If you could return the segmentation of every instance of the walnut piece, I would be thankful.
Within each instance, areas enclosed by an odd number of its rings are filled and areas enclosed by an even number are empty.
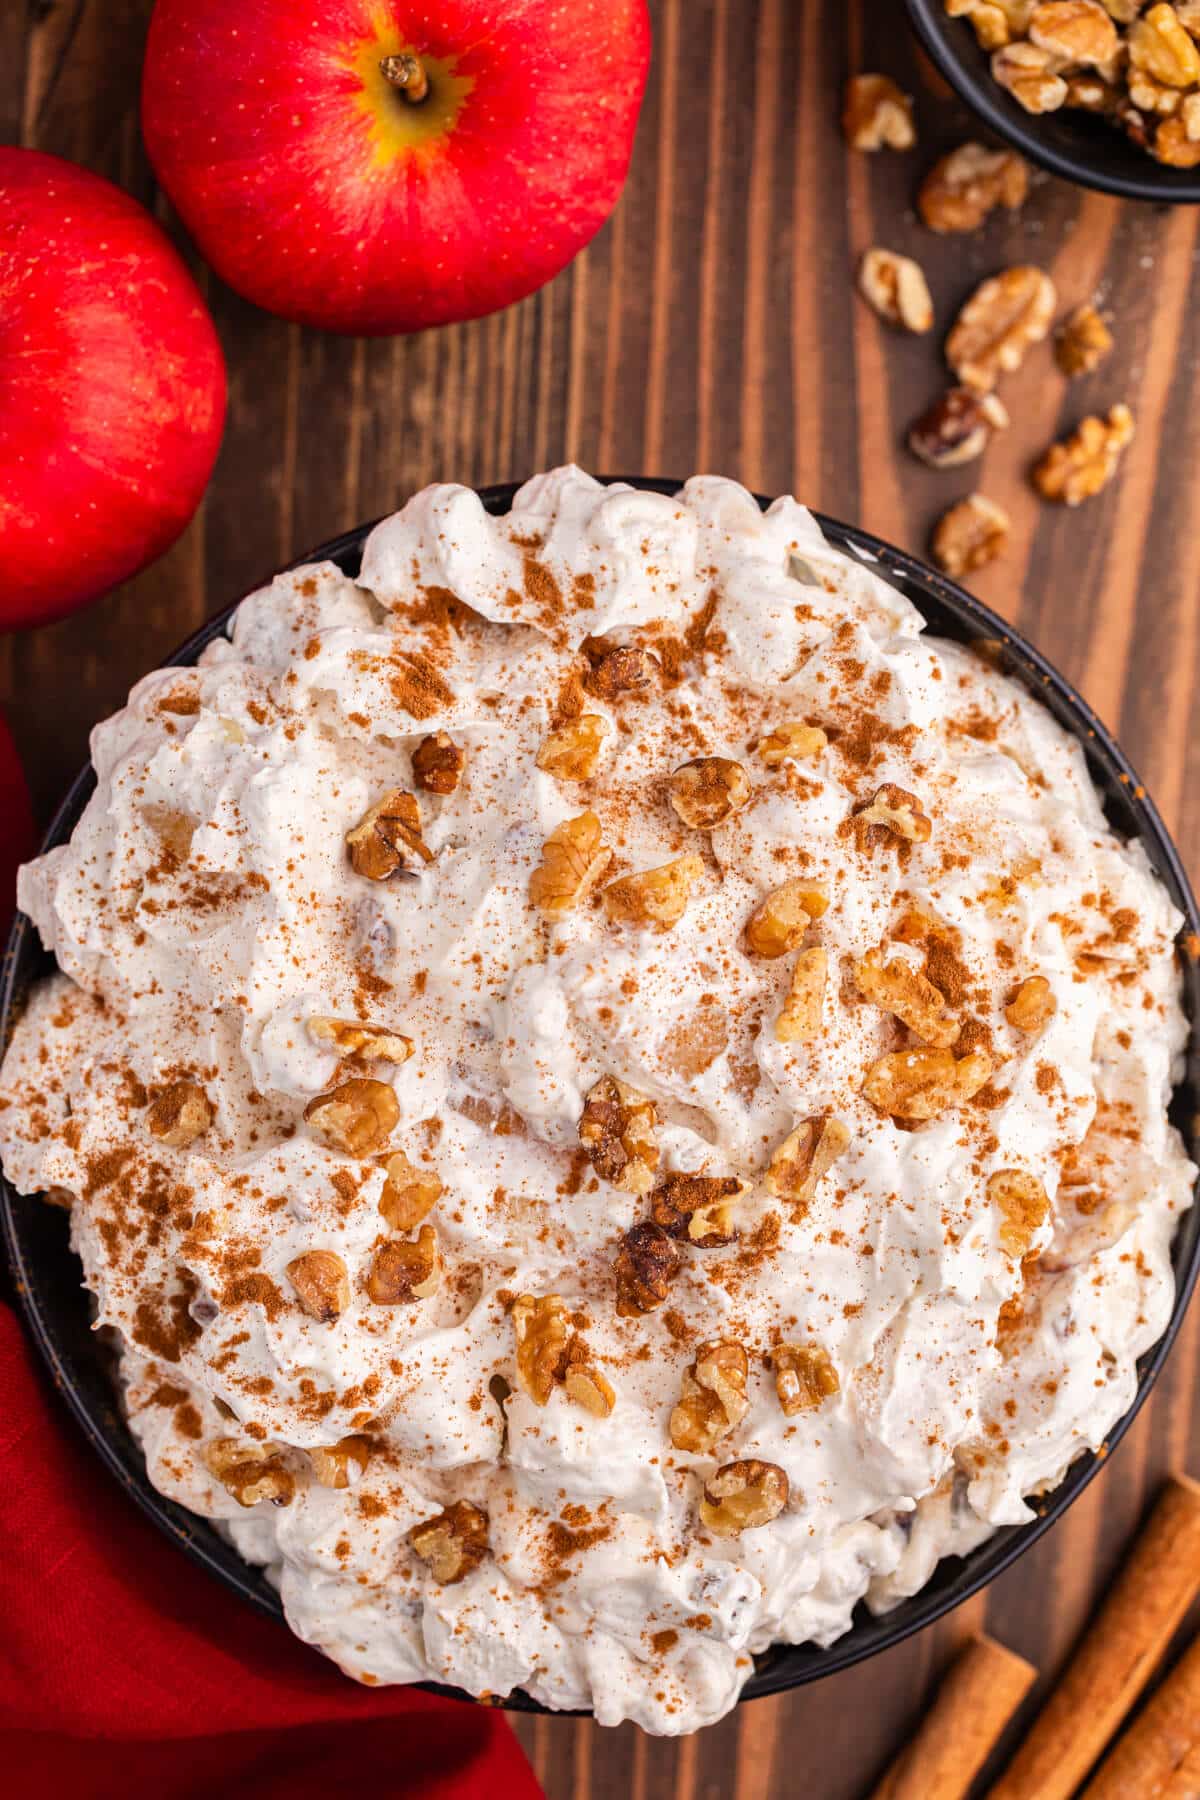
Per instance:
[[[232,1437],[225,1437],[211,1441],[203,1450],[203,1460],[209,1471],[240,1505],[248,1508],[265,1501],[277,1506],[289,1505],[295,1493],[295,1479],[282,1457],[271,1446]]]
[[[317,1041],[330,1044],[341,1057],[356,1056],[365,1061],[385,1061],[401,1065],[410,1058],[414,1051],[413,1041],[408,1037],[388,1031],[382,1027],[361,1021],[315,1016],[306,1021],[309,1035]]]
[[[1009,421],[1007,411],[994,394],[978,394],[969,388],[957,386],[949,389],[908,429],[907,442],[914,455],[933,469],[944,469],[958,466],[982,456],[994,431],[1007,428]]]
[[[1058,72],[1058,58],[1026,40],[1011,43],[995,51],[990,64],[992,76],[1000,86],[1010,93],[1027,112],[1039,114],[1055,111],[1064,105],[1067,97],[1067,84]]]
[[[777,1465],[755,1459],[748,1459],[724,1464],[704,1485],[699,1511],[703,1524],[720,1535],[733,1535],[768,1524],[784,1510],[789,1498],[789,1482],[785,1471]]]
[[[564,821],[552,831],[543,844],[540,863],[530,875],[529,892],[531,903],[544,915],[551,918],[563,917],[588,897],[608,867],[613,852],[603,841],[601,824],[595,813],[589,810]]]
[[[486,1513],[468,1501],[459,1500],[454,1502],[443,1511],[412,1528],[408,1534],[408,1540],[416,1554],[428,1565],[435,1581],[444,1586],[459,1583],[480,1564],[488,1551],[488,1519]]]
[[[465,752],[446,732],[440,731],[423,738],[413,753],[412,762],[414,781],[419,789],[440,795],[447,795],[457,790],[465,764]]]
[[[787,722],[776,727],[757,744],[757,752],[767,766],[771,768],[780,767],[790,760],[798,761],[812,759],[828,746],[828,736],[822,728],[799,722]]]
[[[303,1115],[316,1132],[334,1147],[352,1156],[361,1157],[381,1148],[400,1119],[400,1111],[395,1092],[390,1084],[369,1078],[353,1078],[310,1100]]]
[[[935,560],[946,573],[957,579],[986,565],[1002,555],[1007,547],[1011,527],[1007,513],[981,493],[975,492],[948,509],[937,522],[931,541],[931,550]]]
[[[436,1173],[413,1164],[404,1152],[397,1150],[381,1160],[386,1174],[377,1209],[392,1230],[403,1233],[415,1229],[427,1216],[444,1192],[444,1185]]]
[[[688,1241],[701,1248],[725,1247],[736,1240],[737,1232],[733,1222],[733,1211],[737,1201],[747,1190],[747,1184],[736,1177],[713,1177],[684,1173],[666,1175],[651,1193],[651,1214],[653,1221],[673,1238]]]
[[[652,1101],[611,1076],[604,1076],[589,1089],[578,1127],[579,1140],[598,1175],[624,1191],[636,1194],[647,1193],[653,1185],[660,1152],[654,1138],[658,1112]]]
[[[397,789],[384,795],[345,836],[351,864],[358,874],[375,881],[385,880],[399,873],[412,874],[434,859],[420,834],[421,820],[418,802],[413,794]]]
[[[1200,163],[1200,117],[1193,126],[1188,110],[1192,100],[1200,96],[1190,96],[1183,104],[1183,117],[1164,120],[1157,127],[1153,143],[1153,153],[1160,161],[1169,166],[1191,169]]]
[[[916,796],[892,783],[886,783],[867,800],[857,805],[853,812],[860,841],[867,847],[889,837],[920,843],[928,842],[932,834],[932,825]]]
[[[308,1452],[315,1480],[320,1486],[337,1490],[347,1489],[360,1479],[369,1465],[371,1452],[370,1440],[360,1435],[349,1435],[331,1446],[317,1446]]]
[[[1023,981],[1005,1008],[1005,1015],[1009,1023],[1021,1032],[1032,1033],[1038,1031],[1057,1011],[1057,1002],[1048,980],[1042,976],[1032,976]]]
[[[656,665],[649,653],[639,648],[614,645],[602,638],[587,638],[581,647],[590,667],[583,677],[583,688],[594,697],[604,701],[613,701],[628,693],[636,693],[647,689],[653,681]]]
[[[1119,404],[1110,409],[1106,421],[1089,414],[1070,437],[1051,446],[1034,468],[1032,481],[1043,498],[1072,507],[1099,493],[1115,474],[1121,454],[1134,436],[1134,417],[1127,406]]]
[[[915,334],[923,334],[931,329],[934,321],[933,303],[924,273],[914,260],[879,247],[873,247],[865,252],[860,262],[858,283],[861,294],[883,320]]]
[[[1055,339],[1055,356],[1059,367],[1068,377],[1089,373],[1113,350],[1112,334],[1094,305],[1087,303],[1077,307],[1058,328]]]
[[[668,798],[672,809],[686,826],[701,829],[711,829],[724,823],[741,810],[752,797],[751,785],[742,764],[723,757],[701,757],[693,760],[676,769],[667,779]]]
[[[1029,178],[1028,165],[1013,151],[989,149],[977,142],[967,142],[937,161],[926,176],[918,192],[917,207],[923,222],[931,229],[941,234],[970,232],[980,227],[989,213],[998,205],[1015,212],[1026,200]]]
[[[577,780],[589,779],[595,773],[608,729],[607,721],[599,714],[586,713],[549,733],[539,749],[536,760],[538,768],[560,779]]]
[[[917,142],[913,119],[913,101],[889,77],[874,73],[863,73],[850,78],[845,85],[842,118],[843,135],[851,148],[869,153],[885,147],[900,150],[911,148]]]
[[[938,1048],[948,1048],[956,1042],[961,1030],[961,1022],[948,1014],[946,997],[929,978],[898,955],[885,960],[884,946],[878,946],[853,963],[855,983],[863,997],[892,1014],[925,1043]]]
[[[367,1275],[367,1291],[372,1303],[388,1306],[406,1304],[429,1297],[438,1289],[441,1271],[436,1233],[431,1225],[422,1225],[415,1241],[397,1240],[384,1243],[375,1252]]]
[[[992,1060],[986,1051],[976,1049],[957,1062],[949,1049],[919,1049],[890,1053],[880,1058],[869,1070],[863,1086],[863,1094],[878,1111],[909,1123],[927,1121],[951,1106],[971,1099],[992,1075]]]
[[[288,1263],[286,1272],[303,1310],[318,1322],[330,1323],[337,1319],[350,1303],[350,1289],[348,1273],[344,1260],[335,1252],[317,1249],[303,1253]]]
[[[994,50],[1026,35],[1030,15],[1037,0],[944,0],[944,8],[948,16],[968,18],[983,50]]]
[[[820,1033],[828,970],[827,952],[821,945],[800,952],[793,967],[789,990],[775,1024],[775,1039],[780,1042],[812,1043]]]
[[[146,1123],[151,1135],[172,1148],[186,1148],[207,1131],[214,1117],[213,1110],[205,1092],[196,1082],[177,1080],[154,1093],[146,1113]]]
[[[632,1227],[624,1233],[614,1265],[616,1275],[617,1313],[623,1316],[635,1316],[652,1311],[664,1302],[681,1262],[681,1254],[675,1242],[661,1227],[651,1222],[643,1222]]]
[[[746,942],[750,951],[765,958],[776,958],[798,948],[810,924],[824,915],[828,905],[828,894],[823,886],[794,878],[770,892],[749,917],[745,929]]]
[[[1117,53],[1119,42],[1115,24],[1098,0],[1041,0],[1030,15],[1028,36],[1031,43],[1060,62],[1073,65],[1108,66]]]
[[[613,1387],[602,1372],[590,1359],[590,1355],[579,1339],[575,1337],[568,1346],[563,1385],[568,1400],[597,1417],[611,1416],[616,1397]]]
[[[784,1414],[789,1417],[819,1407],[823,1401],[839,1392],[840,1384],[838,1373],[827,1351],[818,1344],[781,1343],[774,1346],[771,1353],[777,1395]]]
[[[1146,73],[1165,86],[1181,89],[1188,88],[1200,80],[1200,52],[1171,4],[1156,4],[1133,22],[1127,34],[1129,57],[1133,69]]]
[[[748,1410],[747,1383],[749,1368],[746,1352],[741,1345],[728,1341],[712,1341],[700,1346],[691,1365],[682,1375],[680,1397],[670,1416],[669,1435],[673,1448],[698,1455],[709,1455],[719,1441],[735,1429]]]
[[[660,866],[621,878],[604,889],[600,897],[610,923],[651,926],[660,931],[673,928],[685,912],[693,886],[703,873],[703,862],[698,855],[687,855]]]
[[[999,1232],[1000,1244],[1013,1258],[1021,1259],[1027,1254],[1034,1236],[1049,1214],[1049,1200],[1041,1180],[1029,1173],[1012,1169],[995,1171],[987,1183],[987,1199],[998,1208],[1003,1220]]]
[[[851,1133],[843,1121],[826,1114],[801,1122],[772,1152],[765,1178],[766,1186],[774,1196],[792,1202],[792,1221],[798,1222],[803,1218],[822,1178],[850,1145]]]
[[[984,281],[965,303],[946,340],[946,358],[960,383],[979,392],[991,391],[1001,373],[1012,373],[1021,366],[1028,348],[1046,337],[1056,307],[1056,289],[1044,271],[1030,265],[1016,265]]]
[[[516,1340],[516,1367],[519,1384],[536,1405],[545,1407],[555,1386],[564,1376],[569,1332],[567,1308],[561,1297],[553,1294],[539,1297],[523,1294],[514,1301],[511,1314]]]

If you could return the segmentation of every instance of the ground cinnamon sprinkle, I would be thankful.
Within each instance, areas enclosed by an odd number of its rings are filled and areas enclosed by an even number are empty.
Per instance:
[[[454,704],[455,694],[428,655],[422,652],[410,652],[397,648],[391,653],[389,685],[392,695],[400,709],[416,720],[423,720]]]
[[[168,1296],[161,1294],[141,1300],[136,1308],[132,1333],[134,1340],[155,1357],[175,1365],[200,1336],[201,1328],[190,1315],[189,1308],[197,1292],[196,1280],[184,1271],[180,1278],[180,1290]]]
[[[244,1304],[258,1304],[262,1307],[269,1320],[274,1321],[288,1304],[275,1282],[268,1275],[259,1272],[233,1276],[227,1281],[218,1297],[221,1305],[227,1309]]]

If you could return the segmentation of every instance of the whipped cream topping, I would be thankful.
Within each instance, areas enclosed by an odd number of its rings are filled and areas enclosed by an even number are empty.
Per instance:
[[[156,1487],[213,1520],[278,1584],[291,1627],[361,1680],[441,1680],[682,1733],[721,1716],[773,1642],[833,1642],[860,1601],[882,1610],[925,1583],[939,1558],[1031,1516],[1029,1503],[1120,1418],[1172,1306],[1171,1239],[1196,1175],[1166,1114],[1186,1035],[1173,950],[1181,920],[1139,847],[1113,835],[1076,744],[1024,690],[968,649],[924,635],[920,615],[868,567],[836,551],[792,498],[761,510],[736,483],[697,477],[672,498],[601,485],[572,467],[534,478],[497,519],[464,487],[431,486],[371,533],[357,584],[326,563],[289,572],[247,599],[196,668],[156,671],[91,740],[98,788],[71,840],[22,870],[18,895],[61,971],[35,990],[2,1068],[0,1146],[10,1181],[65,1202],[97,1318],[119,1346],[127,1412]],[[691,1448],[673,1413],[706,1344],[743,1351],[743,1394],[720,1436]],[[397,790],[414,798],[422,852],[366,874],[345,838]],[[662,1280],[641,1265],[646,1226],[686,1173],[732,1192],[720,1229],[649,1232]],[[607,1077],[639,1112],[647,1139],[624,1172],[580,1131],[589,1097]],[[739,805],[697,828],[671,804],[673,772],[703,757],[740,768]],[[379,1141],[333,1142],[314,1102],[353,1079],[389,1089]],[[545,840],[591,814],[609,856],[577,893],[547,892]],[[611,884],[685,859],[685,904],[670,924],[610,903]],[[755,951],[746,924],[788,882],[819,898],[778,956]],[[570,1336],[532,1365],[517,1354],[531,1302],[554,1295]],[[742,1528],[718,1502],[729,1464],[756,1496],[764,1481],[783,1505]],[[397,1151],[437,1198],[421,1221],[387,1212]],[[380,1297],[381,1252],[417,1269],[426,1233],[438,1260],[422,1291]],[[295,1269],[315,1251],[339,1258],[346,1284],[322,1312]],[[421,1528],[443,1517],[477,1522],[472,1554],[439,1562]],[[412,1043],[404,1062],[321,1031],[329,1019]],[[454,782],[422,786],[422,745],[462,752]],[[544,754],[591,719],[591,773]],[[819,1380],[789,1407],[784,1346],[798,1346]],[[926,1083],[916,1101],[894,1097],[898,1060]],[[831,1121],[829,1167],[803,1158]],[[779,1025],[804,977],[796,1031]]]

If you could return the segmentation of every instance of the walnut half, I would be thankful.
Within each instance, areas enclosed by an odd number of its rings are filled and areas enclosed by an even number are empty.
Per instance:
[[[790,1490],[788,1478],[784,1470],[777,1465],[754,1458],[725,1464],[705,1483],[699,1509],[701,1520],[707,1527],[720,1535],[735,1535],[744,1530],[758,1528],[770,1522],[782,1512],[787,1504]]]
[[[850,78],[845,85],[842,116],[843,135],[850,148],[873,153],[885,147],[900,150],[911,148],[916,142],[912,101],[890,77],[876,73],[861,73]]]
[[[443,1511],[412,1528],[408,1534],[408,1540],[416,1554],[428,1565],[435,1581],[444,1586],[459,1583],[481,1563],[488,1550],[488,1518],[485,1512],[468,1501],[454,1501]]]
[[[564,821],[552,831],[543,844],[540,863],[530,875],[529,894],[532,904],[547,917],[560,918],[586,900],[608,867],[613,852],[603,841],[601,824],[596,814],[589,809],[582,814]]]
[[[616,1277],[617,1313],[623,1316],[637,1316],[654,1310],[666,1300],[672,1282],[680,1267],[681,1254],[675,1242],[659,1225],[643,1221],[625,1232],[614,1265]]]
[[[304,1118],[328,1143],[352,1156],[361,1157],[381,1148],[399,1120],[400,1110],[394,1089],[387,1083],[368,1078],[353,1078],[312,1099],[305,1108]]]
[[[1056,293],[1052,280],[1040,269],[1027,265],[1016,265],[983,282],[966,302],[946,340],[946,358],[960,383],[981,393],[992,390],[1000,374],[1019,368],[1029,347],[1045,338],[1055,311]]]
[[[885,783],[868,800],[855,806],[853,814],[857,836],[862,847],[871,847],[876,841],[901,839],[911,842],[924,843],[929,841],[933,827],[916,796],[892,783]]]
[[[931,329],[934,321],[933,303],[924,272],[914,260],[879,247],[872,247],[861,258],[858,281],[860,292],[878,315],[887,322],[916,334],[923,334]]]
[[[748,1358],[742,1345],[727,1341],[704,1343],[697,1351],[695,1359],[682,1376],[680,1399],[671,1413],[669,1431],[671,1443],[677,1449],[699,1455],[708,1455],[720,1440],[734,1430],[746,1413],[749,1404],[747,1396]]]

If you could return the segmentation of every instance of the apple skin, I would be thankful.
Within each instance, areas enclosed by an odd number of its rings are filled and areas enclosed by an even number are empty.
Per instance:
[[[649,59],[650,27],[645,0],[306,0],[157,0],[148,38],[142,90],[142,128],[154,170],[206,258],[238,293],[280,317],[341,333],[389,335],[481,316],[524,297],[556,275],[597,231],[618,199],[627,171]],[[383,78],[381,60],[408,50],[421,58],[431,80],[428,99],[414,106]]]
[[[219,447],[225,407],[225,373],[219,342],[198,290],[180,257],[148,213],[114,185],[62,159],[25,148],[0,147],[0,630],[36,625],[64,616],[122,581],[160,555],[181,534],[201,500]]]

